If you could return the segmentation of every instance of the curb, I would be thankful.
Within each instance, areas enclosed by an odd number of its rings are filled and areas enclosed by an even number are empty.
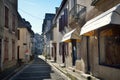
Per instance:
[[[66,74],[59,69],[57,69],[59,68],[49,62],[46,62],[50,65],[51,65],[54,70],[62,76],[67,80],[71,80]]]
[[[53,64],[48,60],[46,61],[44,57],[42,56],[43,57],[38,57],[42,59],[51,66],[52,66],[53,69],[62,76],[67,80],[71,80],[65,73],[61,71],[58,67]]]

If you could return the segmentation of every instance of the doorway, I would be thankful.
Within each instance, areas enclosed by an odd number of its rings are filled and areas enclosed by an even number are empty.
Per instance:
[[[90,56],[89,47],[90,43],[89,40],[89,36],[86,37],[87,41],[86,43],[87,55],[87,72],[89,75],[91,70],[90,61]]]
[[[19,54],[19,50],[20,46],[17,46],[17,59],[18,63],[20,63]]]
[[[62,43],[62,63],[65,63],[65,45],[66,44]]]
[[[72,39],[72,65],[75,66],[75,63],[77,59],[77,50],[76,43],[76,39]]]
[[[56,43],[53,43],[53,57],[55,63],[56,61]]]

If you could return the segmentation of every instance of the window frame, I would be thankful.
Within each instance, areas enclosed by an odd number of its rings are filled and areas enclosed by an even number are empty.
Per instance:
[[[12,59],[15,59],[15,41],[16,40],[12,39]]]
[[[6,5],[5,8],[5,17],[4,15],[5,21],[4,19],[5,23],[5,27],[8,28],[9,28],[9,9]]]
[[[6,37],[4,40],[4,62],[7,61],[8,61],[9,55],[9,47],[8,49],[9,45],[9,39]]]
[[[12,31],[16,32],[15,31],[15,16],[16,15],[12,14]]]
[[[100,38],[100,32],[104,31],[106,29],[100,29],[96,32],[98,32],[97,37],[98,35],[98,54],[99,58],[98,56],[99,60],[98,58],[99,62],[99,65],[105,66],[109,67],[116,68],[120,69],[120,65],[115,65],[117,66],[105,63],[105,60],[102,64],[101,57],[101,50],[100,46],[101,48],[100,43],[101,45]],[[105,28],[107,29],[111,28],[109,27],[110,28]],[[106,54],[106,53],[105,52],[105,54]]]
[[[17,33],[17,37],[19,41],[20,39],[20,30],[18,28]]]

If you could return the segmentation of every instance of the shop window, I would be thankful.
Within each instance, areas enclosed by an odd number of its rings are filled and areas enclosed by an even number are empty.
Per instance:
[[[100,60],[99,58],[100,61],[99,61],[101,65],[104,65],[113,67],[120,68],[120,59],[119,61],[120,57],[120,28],[114,27],[113,28],[105,29],[100,31],[99,34],[99,56]]]

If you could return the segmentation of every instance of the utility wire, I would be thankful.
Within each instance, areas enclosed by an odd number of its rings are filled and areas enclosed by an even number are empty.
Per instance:
[[[24,13],[34,18],[35,19],[44,20],[40,18],[29,13],[19,8],[19,10],[20,10]]]

